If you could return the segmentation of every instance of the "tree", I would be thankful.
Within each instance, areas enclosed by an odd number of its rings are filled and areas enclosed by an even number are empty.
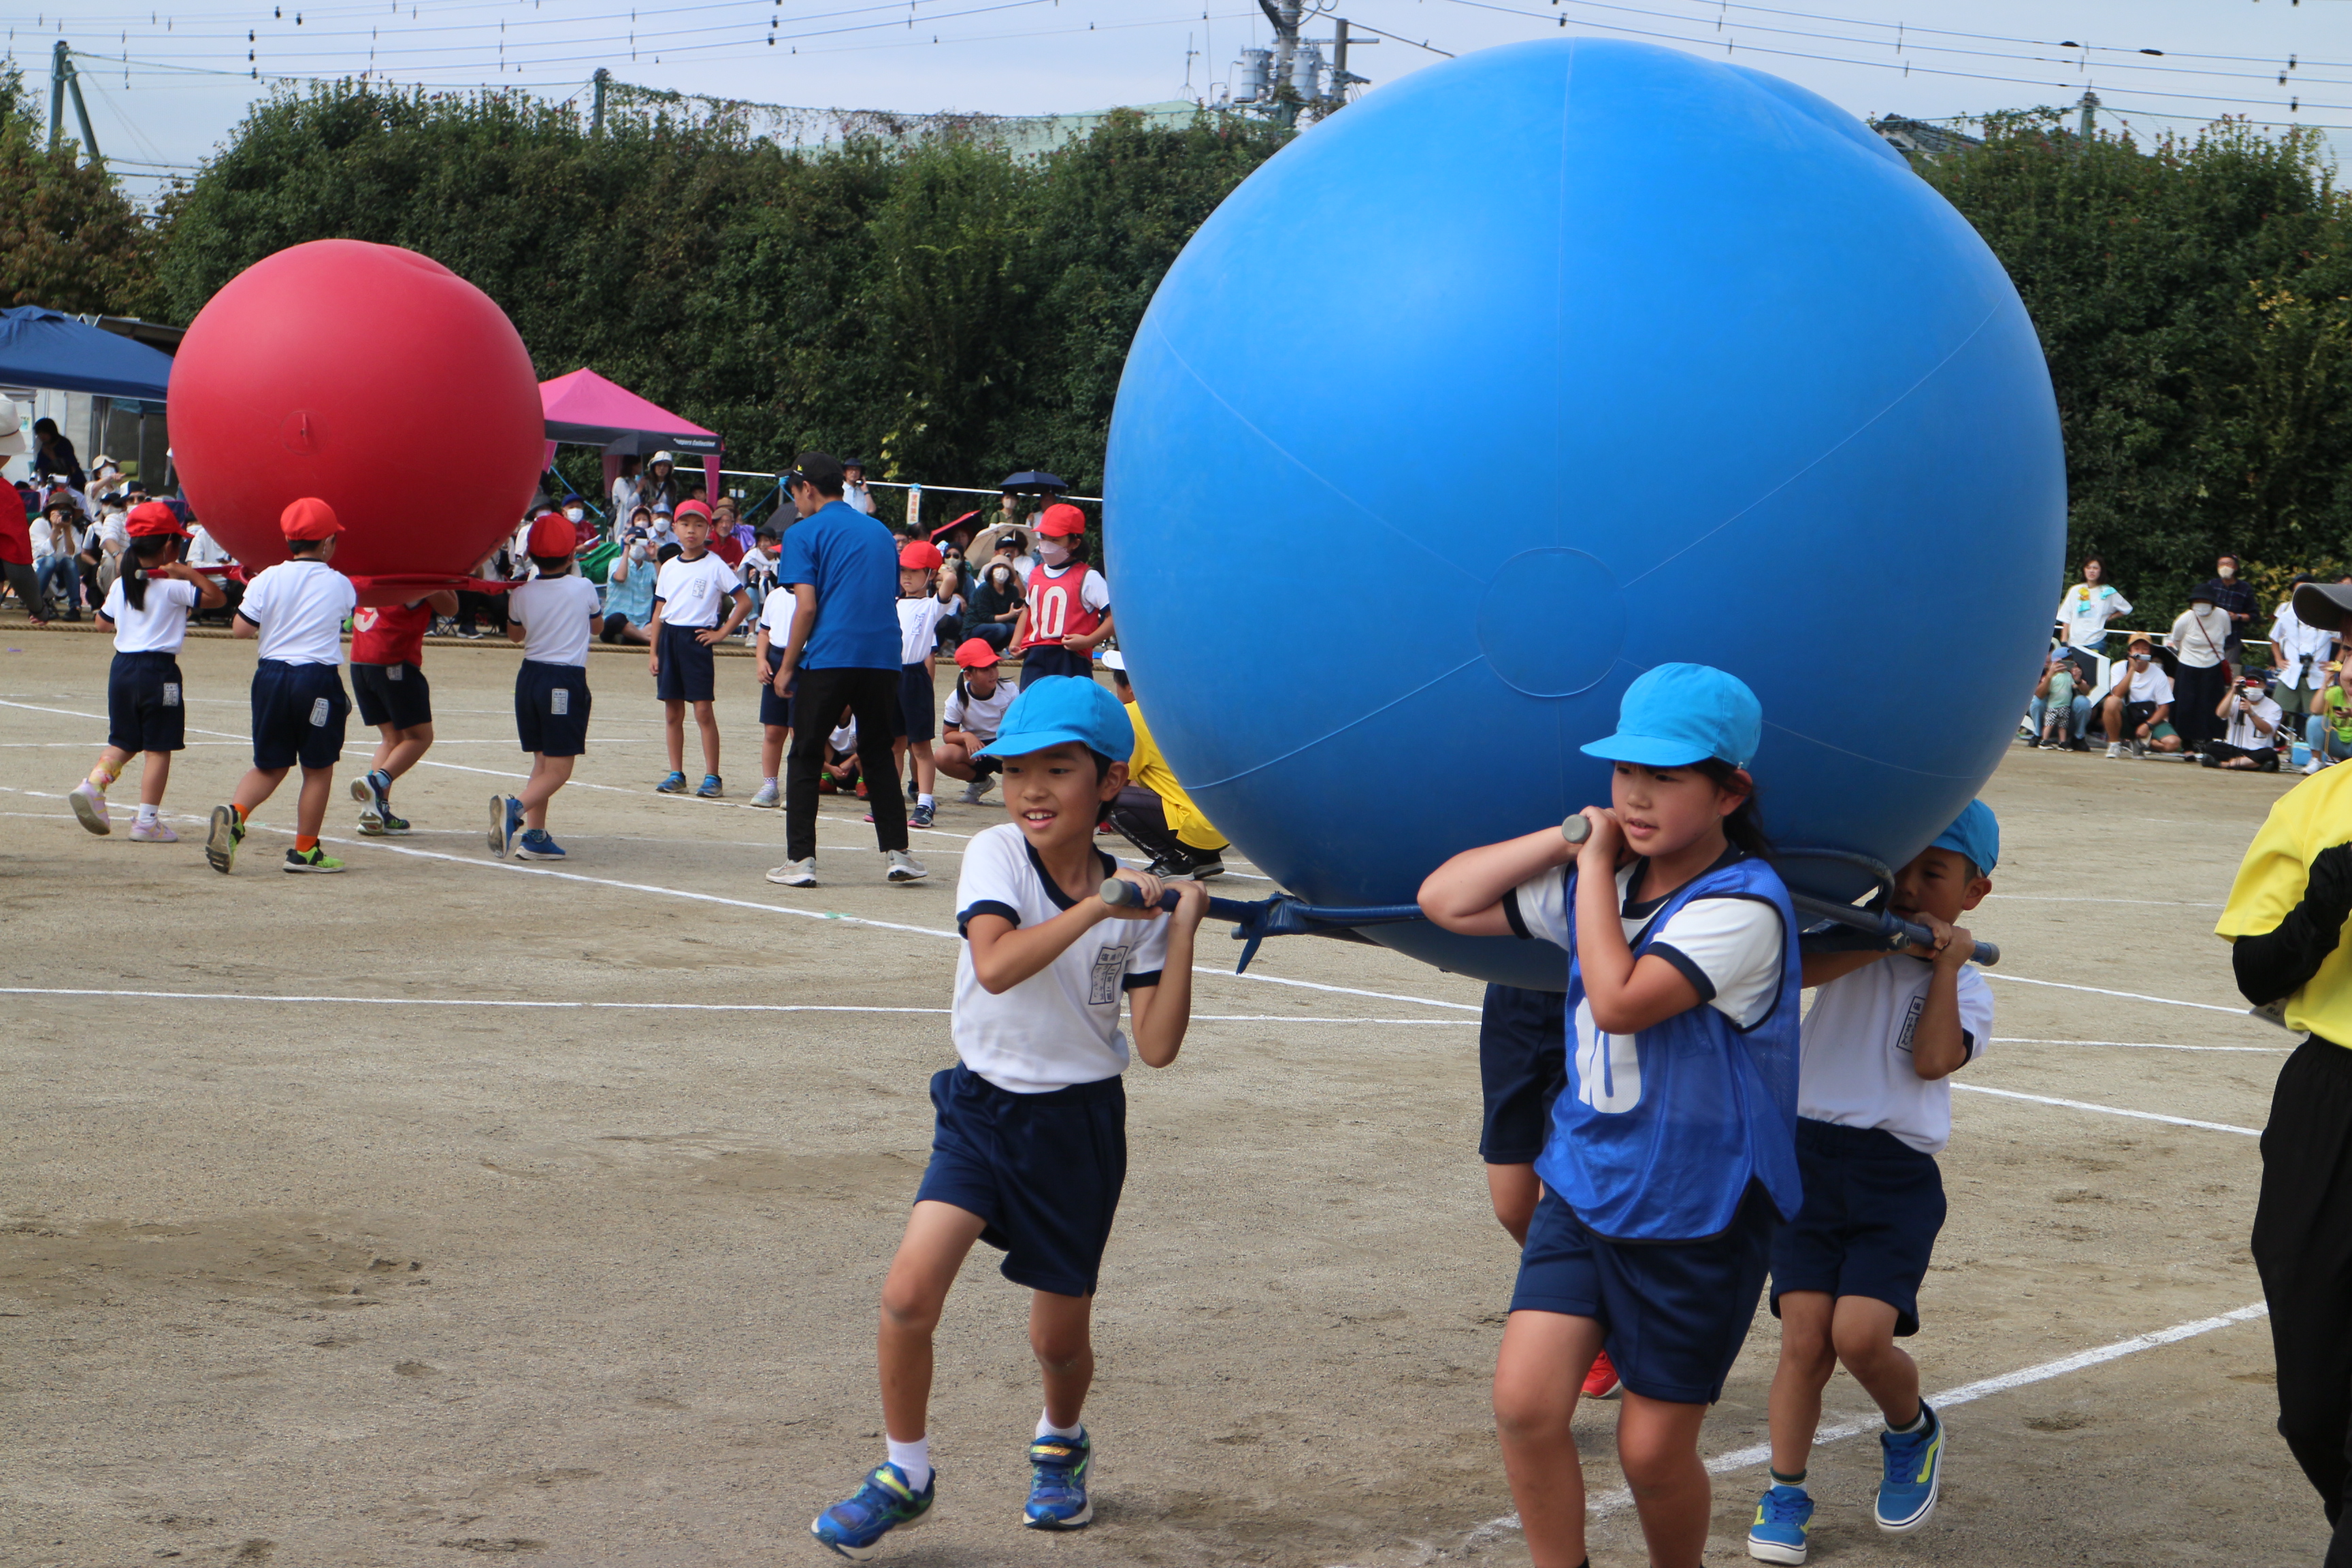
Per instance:
[[[153,292],[156,239],[135,208],[100,169],[78,162],[78,145],[63,141],[53,152],[42,149],[43,132],[16,65],[0,65],[0,301],[9,306],[40,305],[73,313],[149,314],[159,303]]]

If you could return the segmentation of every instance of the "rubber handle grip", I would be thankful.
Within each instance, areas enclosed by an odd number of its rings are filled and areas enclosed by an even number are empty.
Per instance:
[[[1591,819],[1580,813],[1565,818],[1560,826],[1560,832],[1563,838],[1571,845],[1580,845],[1589,838],[1591,829]]]
[[[1099,891],[1103,901],[1113,908],[1141,908],[1141,890],[1136,884],[1114,876],[1104,881]],[[1179,895],[1173,888],[1162,889],[1158,907],[1164,911],[1172,911],[1178,906]]]

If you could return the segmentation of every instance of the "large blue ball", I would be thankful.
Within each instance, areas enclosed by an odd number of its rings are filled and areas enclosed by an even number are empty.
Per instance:
[[[1900,865],[1944,827],[1998,765],[2047,641],[2065,530],[2058,416],[2035,331],[2002,268],[1968,223],[1866,127],[1823,100],[1764,73],[1645,45],[1564,39],[1496,49],[1419,72],[1312,129],[1247,179],[1192,238],[1153,299],[1127,361],[1109,438],[1106,536],[1119,634],[1157,739],[1202,809],[1279,883],[1318,903],[1402,902],[1445,857],[1609,799],[1608,769],[1576,748],[1613,728],[1622,689],[1654,664],[1704,661],[1740,675],[1761,699],[1766,733],[1755,764],[1769,830],[1785,845],[1845,848]],[[1453,938],[1424,924],[1373,932],[1399,951],[1492,980],[1559,987],[1561,957],[1540,944]],[[1790,858],[1791,884],[1851,897],[1853,876]]]

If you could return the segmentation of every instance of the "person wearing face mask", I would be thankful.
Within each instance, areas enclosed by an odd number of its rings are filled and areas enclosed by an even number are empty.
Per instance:
[[[2215,575],[2202,585],[2201,595],[2228,616],[2229,627],[2224,654],[2231,666],[2242,668],[2245,660],[2242,637],[2254,616],[2256,603],[2253,592],[2240,577],[2240,563],[2235,555],[2224,552],[2217,560]]]
[[[1026,603],[1009,552],[989,565],[971,591],[967,614],[968,634],[984,640],[1001,654],[1009,646],[1015,625]]]
[[[561,505],[562,516],[573,526],[581,547],[584,548],[595,542],[599,530],[589,521],[585,503],[583,498],[574,493],[565,495]]]
[[[2183,760],[2200,756],[2219,726],[2219,710],[2231,679],[2227,650],[2231,622],[2215,603],[2211,584],[2192,591],[2190,607],[2180,615],[2164,642],[2173,654],[2176,699],[2173,718],[2184,742]]]
[[[1016,622],[1013,644],[1023,650],[1022,689],[1046,676],[1066,675],[1091,679],[1094,650],[1115,633],[1107,580],[1077,558],[1078,543],[1085,532],[1085,516],[1074,504],[1057,503],[1047,508],[1039,521],[1038,563],[1028,581],[1028,601]]]
[[[649,644],[657,564],[651,535],[653,518],[649,508],[637,506],[624,530],[624,545],[609,565],[601,640],[609,644]]]

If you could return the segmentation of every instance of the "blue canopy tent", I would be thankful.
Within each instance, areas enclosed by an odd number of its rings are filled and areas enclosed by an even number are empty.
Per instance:
[[[41,306],[0,309],[0,387],[83,392],[110,397],[162,403],[166,397],[173,356],[127,338]]]

